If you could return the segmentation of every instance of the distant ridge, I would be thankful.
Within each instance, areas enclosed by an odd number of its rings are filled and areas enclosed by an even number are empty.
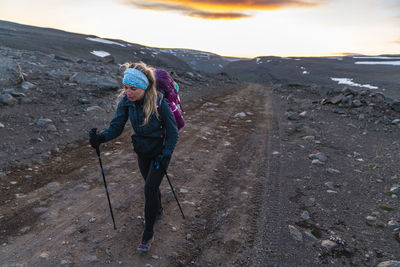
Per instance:
[[[82,58],[87,60],[96,58],[90,51],[104,51],[112,55],[118,63],[141,60],[152,65],[171,67],[184,69],[188,70],[192,69],[206,72],[215,73],[219,72],[222,68],[231,62],[244,59],[233,57],[225,57],[212,53],[190,49],[166,48],[161,48],[149,47],[116,39],[101,38],[93,35],[74,33],[56,29],[26,25],[0,20],[0,45],[12,48],[35,51],[67,57],[70,56]],[[97,38],[110,41],[124,45],[117,46],[89,40]]]

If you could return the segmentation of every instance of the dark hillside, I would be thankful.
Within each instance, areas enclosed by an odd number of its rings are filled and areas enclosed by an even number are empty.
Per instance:
[[[0,21],[0,46],[5,46],[10,48],[27,50],[32,51],[39,51],[48,54],[52,54],[63,57],[74,57],[89,60],[98,59],[100,58],[90,53],[92,51],[105,51],[111,54],[117,63],[123,63],[129,61],[136,61],[141,60],[151,65],[162,67],[170,67],[190,70],[191,68],[185,62],[170,54],[164,53],[158,53],[157,55],[148,48],[137,44],[131,44],[121,40],[109,40],[119,44],[109,44],[91,41],[85,38],[96,38],[96,36],[73,33],[47,28],[41,28],[4,21]]]

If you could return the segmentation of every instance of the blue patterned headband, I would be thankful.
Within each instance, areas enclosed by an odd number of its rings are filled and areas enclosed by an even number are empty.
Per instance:
[[[124,73],[123,84],[127,84],[141,89],[146,90],[149,84],[149,82],[145,74],[138,70],[133,68],[128,68]]]

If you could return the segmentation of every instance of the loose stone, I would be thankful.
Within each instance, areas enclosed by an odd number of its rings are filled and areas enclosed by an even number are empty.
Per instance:
[[[340,174],[340,171],[332,168],[328,168],[327,171],[328,173],[335,174]]]
[[[327,190],[327,193],[332,194],[334,194],[332,195],[339,193],[337,191],[331,190]]]
[[[400,261],[391,260],[389,261],[382,262],[377,265],[377,267],[400,267]]]
[[[333,182],[328,181],[328,182],[325,183],[325,187],[326,186],[330,189],[334,189],[334,187]]]
[[[321,242],[321,246],[325,248],[330,251],[331,251],[335,248],[336,248],[338,244],[337,243],[330,240],[324,240]]]
[[[311,219],[310,218],[308,211],[303,211],[301,215],[301,217],[305,220]]]
[[[390,220],[388,223],[388,226],[392,229],[394,230],[395,229],[399,228],[400,226],[398,222],[394,220]]]
[[[47,259],[49,258],[49,253],[45,252],[42,252],[39,256],[40,258]]]
[[[292,237],[292,238],[301,243],[303,242],[303,240],[302,233],[295,227],[291,225],[287,226],[289,227],[289,231]]]

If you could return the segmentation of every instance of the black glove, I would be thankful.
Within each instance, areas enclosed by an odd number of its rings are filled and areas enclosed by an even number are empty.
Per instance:
[[[170,160],[170,156],[162,155],[164,154],[159,154],[154,160],[154,167],[157,169],[164,169],[166,171]]]
[[[100,145],[100,144],[105,142],[105,138],[101,134],[97,134],[97,130],[98,129],[94,128],[89,132],[89,139],[90,143],[93,148],[98,149]]]

